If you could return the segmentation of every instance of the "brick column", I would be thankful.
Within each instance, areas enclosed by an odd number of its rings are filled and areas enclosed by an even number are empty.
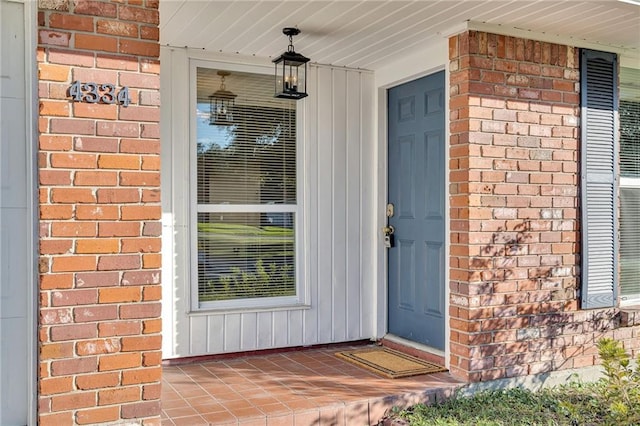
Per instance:
[[[593,365],[593,334],[587,339],[572,339],[574,333],[565,323],[579,324],[592,314],[577,311],[579,237],[578,228],[578,145],[579,81],[577,48],[472,31],[451,38],[449,43],[451,100],[450,106],[451,282],[451,371],[463,379],[473,382],[532,374],[574,366],[575,356],[587,356]]]
[[[159,152],[159,31],[158,0],[89,1],[85,0],[39,0],[39,172],[40,253],[39,370],[39,424],[44,425],[97,424],[124,421],[143,424],[160,424],[161,334],[160,241],[161,227]],[[131,104],[127,106],[104,103],[72,102],[67,89],[73,81],[113,84],[117,91],[129,87]]]

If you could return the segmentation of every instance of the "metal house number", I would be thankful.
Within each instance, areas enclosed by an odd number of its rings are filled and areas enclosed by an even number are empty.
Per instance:
[[[86,82],[74,81],[69,88],[69,95],[74,102],[100,103],[109,104],[118,104],[126,107],[130,104],[129,89],[126,85],[117,91],[115,85],[107,83],[99,84],[92,82]]]

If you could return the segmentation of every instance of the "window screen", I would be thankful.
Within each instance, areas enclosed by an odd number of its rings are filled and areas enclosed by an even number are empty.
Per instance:
[[[197,212],[197,262],[199,302],[290,296],[296,296],[295,273],[295,227],[297,207],[296,132],[296,106],[294,101],[273,98],[273,76],[234,72],[224,78],[225,89],[237,96],[224,124],[211,124],[209,96],[221,87],[221,79],[215,69],[197,68]]]
[[[621,175],[620,202],[620,294],[623,299],[640,299],[640,70],[627,68],[621,68],[620,75],[620,104],[619,108],[620,124],[620,171]]]

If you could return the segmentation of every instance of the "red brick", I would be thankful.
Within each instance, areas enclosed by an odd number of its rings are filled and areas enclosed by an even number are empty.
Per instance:
[[[98,393],[98,405],[105,405],[120,404],[124,402],[128,402],[139,401],[141,396],[141,391],[139,386],[132,386],[130,387],[123,387],[115,389],[111,389],[101,390]]]
[[[136,155],[114,155],[106,154],[104,155],[100,155],[98,161],[98,167],[102,169],[140,169],[140,157]]]
[[[151,285],[160,283],[160,273],[159,269],[154,271],[127,271],[123,273],[122,284],[126,286],[133,285]]]
[[[40,277],[40,290],[62,289],[73,288],[73,274],[48,274]]]
[[[121,209],[121,220],[159,220],[161,217],[161,206],[145,206],[133,205],[131,206],[123,206]]]
[[[106,3],[102,1],[86,0],[76,0],[75,3],[74,13],[79,14],[86,15],[90,15],[114,18],[117,16],[117,5],[110,3]]]
[[[69,222],[54,222],[51,227],[51,237],[94,237],[96,234],[96,228],[95,223]]]
[[[40,395],[50,395],[71,392],[73,389],[73,377],[57,377],[55,378],[48,378],[39,380],[39,387]]]
[[[55,309],[50,309],[40,308],[40,324],[44,325],[61,324],[65,324],[72,323],[73,321],[72,311],[71,308]]]
[[[115,372],[105,373],[95,373],[95,372],[89,375],[82,375],[76,376],[75,382],[78,389],[83,390],[99,389],[103,388],[114,387],[119,385],[119,374]]]
[[[130,56],[116,55],[102,54],[97,54],[96,62],[96,66],[100,68],[113,69],[131,71],[138,71],[138,62],[135,56]]]
[[[148,336],[130,336],[122,338],[122,351],[125,352],[139,351],[150,350],[157,350],[161,349],[161,336],[157,335],[150,335]]]
[[[52,153],[50,156],[51,166],[55,168],[82,169],[91,169],[96,168],[97,162],[96,154],[81,154],[59,153]]]
[[[99,337],[119,336],[134,335],[140,334],[142,331],[142,323],[139,321],[115,321],[111,322],[103,322],[98,324]],[[101,361],[102,359],[105,357],[101,357]]]
[[[53,426],[68,425],[73,424],[73,411],[69,411],[58,413],[43,413],[41,410],[39,413],[38,426]]]
[[[118,314],[116,305],[110,305],[108,306],[77,307],[73,309],[74,316],[74,320],[76,323],[89,322],[95,322],[107,320],[112,320],[116,319]]]
[[[122,139],[120,146],[120,152],[125,153],[150,154],[160,154],[160,143],[158,140],[138,139]]]
[[[132,21],[151,24],[159,24],[159,14],[157,10],[153,10],[148,8],[143,8],[127,6],[121,6],[119,9],[119,18],[122,20]]]
[[[50,129],[51,133],[57,133],[79,135],[93,135],[95,132],[95,121],[91,120],[71,118],[53,118],[50,122]]]
[[[42,29],[38,31],[38,38],[39,44],[52,46],[56,46],[69,47],[69,43],[71,34],[67,32],[43,30]]]
[[[62,186],[71,184],[71,175],[70,171],[54,170],[40,170],[39,177],[39,181],[41,185],[60,185]]]
[[[142,202],[147,203],[156,203],[160,202],[160,190],[158,189],[143,189],[142,192]]]
[[[119,272],[92,272],[90,273],[76,273],[76,285],[78,288],[95,287],[111,287],[119,285]]]
[[[52,306],[67,306],[84,305],[95,304],[97,301],[97,291],[93,289],[87,289],[85,290],[70,290],[52,291],[51,296]]]
[[[143,385],[142,396],[142,400],[151,400],[160,399],[161,395],[161,384],[147,384]],[[160,363],[158,362],[155,364],[157,365]]]
[[[71,272],[90,271],[96,269],[96,256],[69,256],[67,257],[57,257],[53,259],[52,272]]]
[[[87,340],[76,343],[76,352],[79,356],[94,355],[108,354],[115,353],[120,351],[120,343],[118,338],[114,338],[110,339]]]
[[[56,136],[52,135],[40,134],[39,137],[39,148],[44,151],[67,151],[72,149],[72,140],[70,136]]]
[[[99,203],[119,204],[124,203],[137,203],[141,201],[139,189],[123,188],[112,189],[108,188],[103,189],[98,189],[97,194],[97,199]]]
[[[141,131],[140,136],[144,138],[159,138],[160,136],[159,124],[149,123],[143,123],[139,126],[141,127]]]
[[[161,377],[161,372],[162,370],[160,366],[156,366],[139,369],[128,369],[122,371],[122,385],[128,385],[146,383],[156,382],[160,381]]]
[[[76,420],[77,424],[96,424],[110,422],[115,421],[119,419],[120,410],[118,406],[110,406],[112,407],[94,408],[86,409],[82,410],[78,410],[76,414]]]
[[[55,116],[68,117],[70,110],[69,106],[69,102],[62,101],[48,100],[41,100],[39,104],[39,110],[41,116]]]
[[[71,252],[72,244],[72,240],[40,240],[40,254],[66,254]]]
[[[125,186],[160,186],[160,172],[120,172],[120,185]]]
[[[48,49],[48,59],[50,63],[54,63],[68,65],[87,67],[92,67],[94,64],[94,54],[91,52],[81,52],[65,50],[52,49]]]
[[[161,255],[157,254],[143,254],[143,268],[146,269],[154,269],[161,268],[162,263],[161,262]]]
[[[95,51],[114,52],[118,52],[118,38],[107,36],[99,36],[86,34],[76,33],[75,38],[75,48]]]
[[[53,13],[49,15],[49,27],[54,28],[90,32],[94,31],[93,18],[59,13]]]
[[[120,36],[138,38],[138,26],[134,24],[124,22],[115,20],[97,20],[96,32],[102,34],[106,34]]]
[[[75,173],[74,185],[79,186],[113,186],[117,185],[118,176],[116,172],[94,171],[79,171]]]
[[[98,237],[133,237],[140,236],[141,232],[141,226],[139,222],[98,222]]]
[[[74,324],[70,325],[51,326],[51,341],[59,341],[79,339],[93,338],[97,337],[97,328],[96,324]]]
[[[76,220],[117,220],[119,217],[119,211],[118,206],[114,205],[78,205],[76,208]]]
[[[134,302],[139,302],[141,299],[141,291],[139,287],[124,287],[120,288],[99,288],[99,303],[111,303]]]
[[[120,76],[120,85],[127,86],[136,88],[149,89],[160,89],[160,80],[159,76],[135,73],[122,73]],[[159,93],[156,91],[154,92],[148,92],[151,93]]]
[[[51,361],[51,371],[54,376],[65,376],[83,373],[88,373],[95,372],[97,368],[97,357],[94,356],[90,357],[83,357]]]
[[[147,417],[156,416],[160,415],[160,400],[154,401],[147,401],[130,404],[126,404],[122,406],[121,411],[122,418],[128,419],[129,418],[140,418]]]
[[[142,165],[141,169],[145,171],[155,171],[160,170],[160,157],[158,156],[143,156],[142,159]],[[159,201],[159,196],[158,199]]]
[[[155,319],[143,320],[143,334],[154,334],[161,333],[162,329],[162,320],[159,318]]]
[[[118,270],[141,269],[141,259],[139,255],[114,255],[112,256],[100,256],[98,260],[98,271]]]
[[[75,392],[68,395],[60,395],[52,397],[51,402],[53,411],[61,411],[89,407],[96,405],[96,392]]]
[[[117,117],[118,106],[113,104],[74,103],[73,110],[75,117],[82,118],[104,119],[109,120],[115,120]]]
[[[142,25],[140,28],[140,37],[143,39],[158,41],[159,39],[159,29],[158,27],[146,26]]]
[[[153,302],[154,303],[130,304],[120,305],[120,318],[125,319],[140,319],[160,317],[161,313],[161,304]]]

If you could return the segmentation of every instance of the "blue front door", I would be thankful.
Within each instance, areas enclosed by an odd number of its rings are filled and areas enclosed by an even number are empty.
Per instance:
[[[394,227],[394,246],[388,250],[388,333],[444,351],[445,337],[445,149],[445,75],[442,71],[390,89],[388,93],[388,202],[394,205],[394,213],[388,223]]]

